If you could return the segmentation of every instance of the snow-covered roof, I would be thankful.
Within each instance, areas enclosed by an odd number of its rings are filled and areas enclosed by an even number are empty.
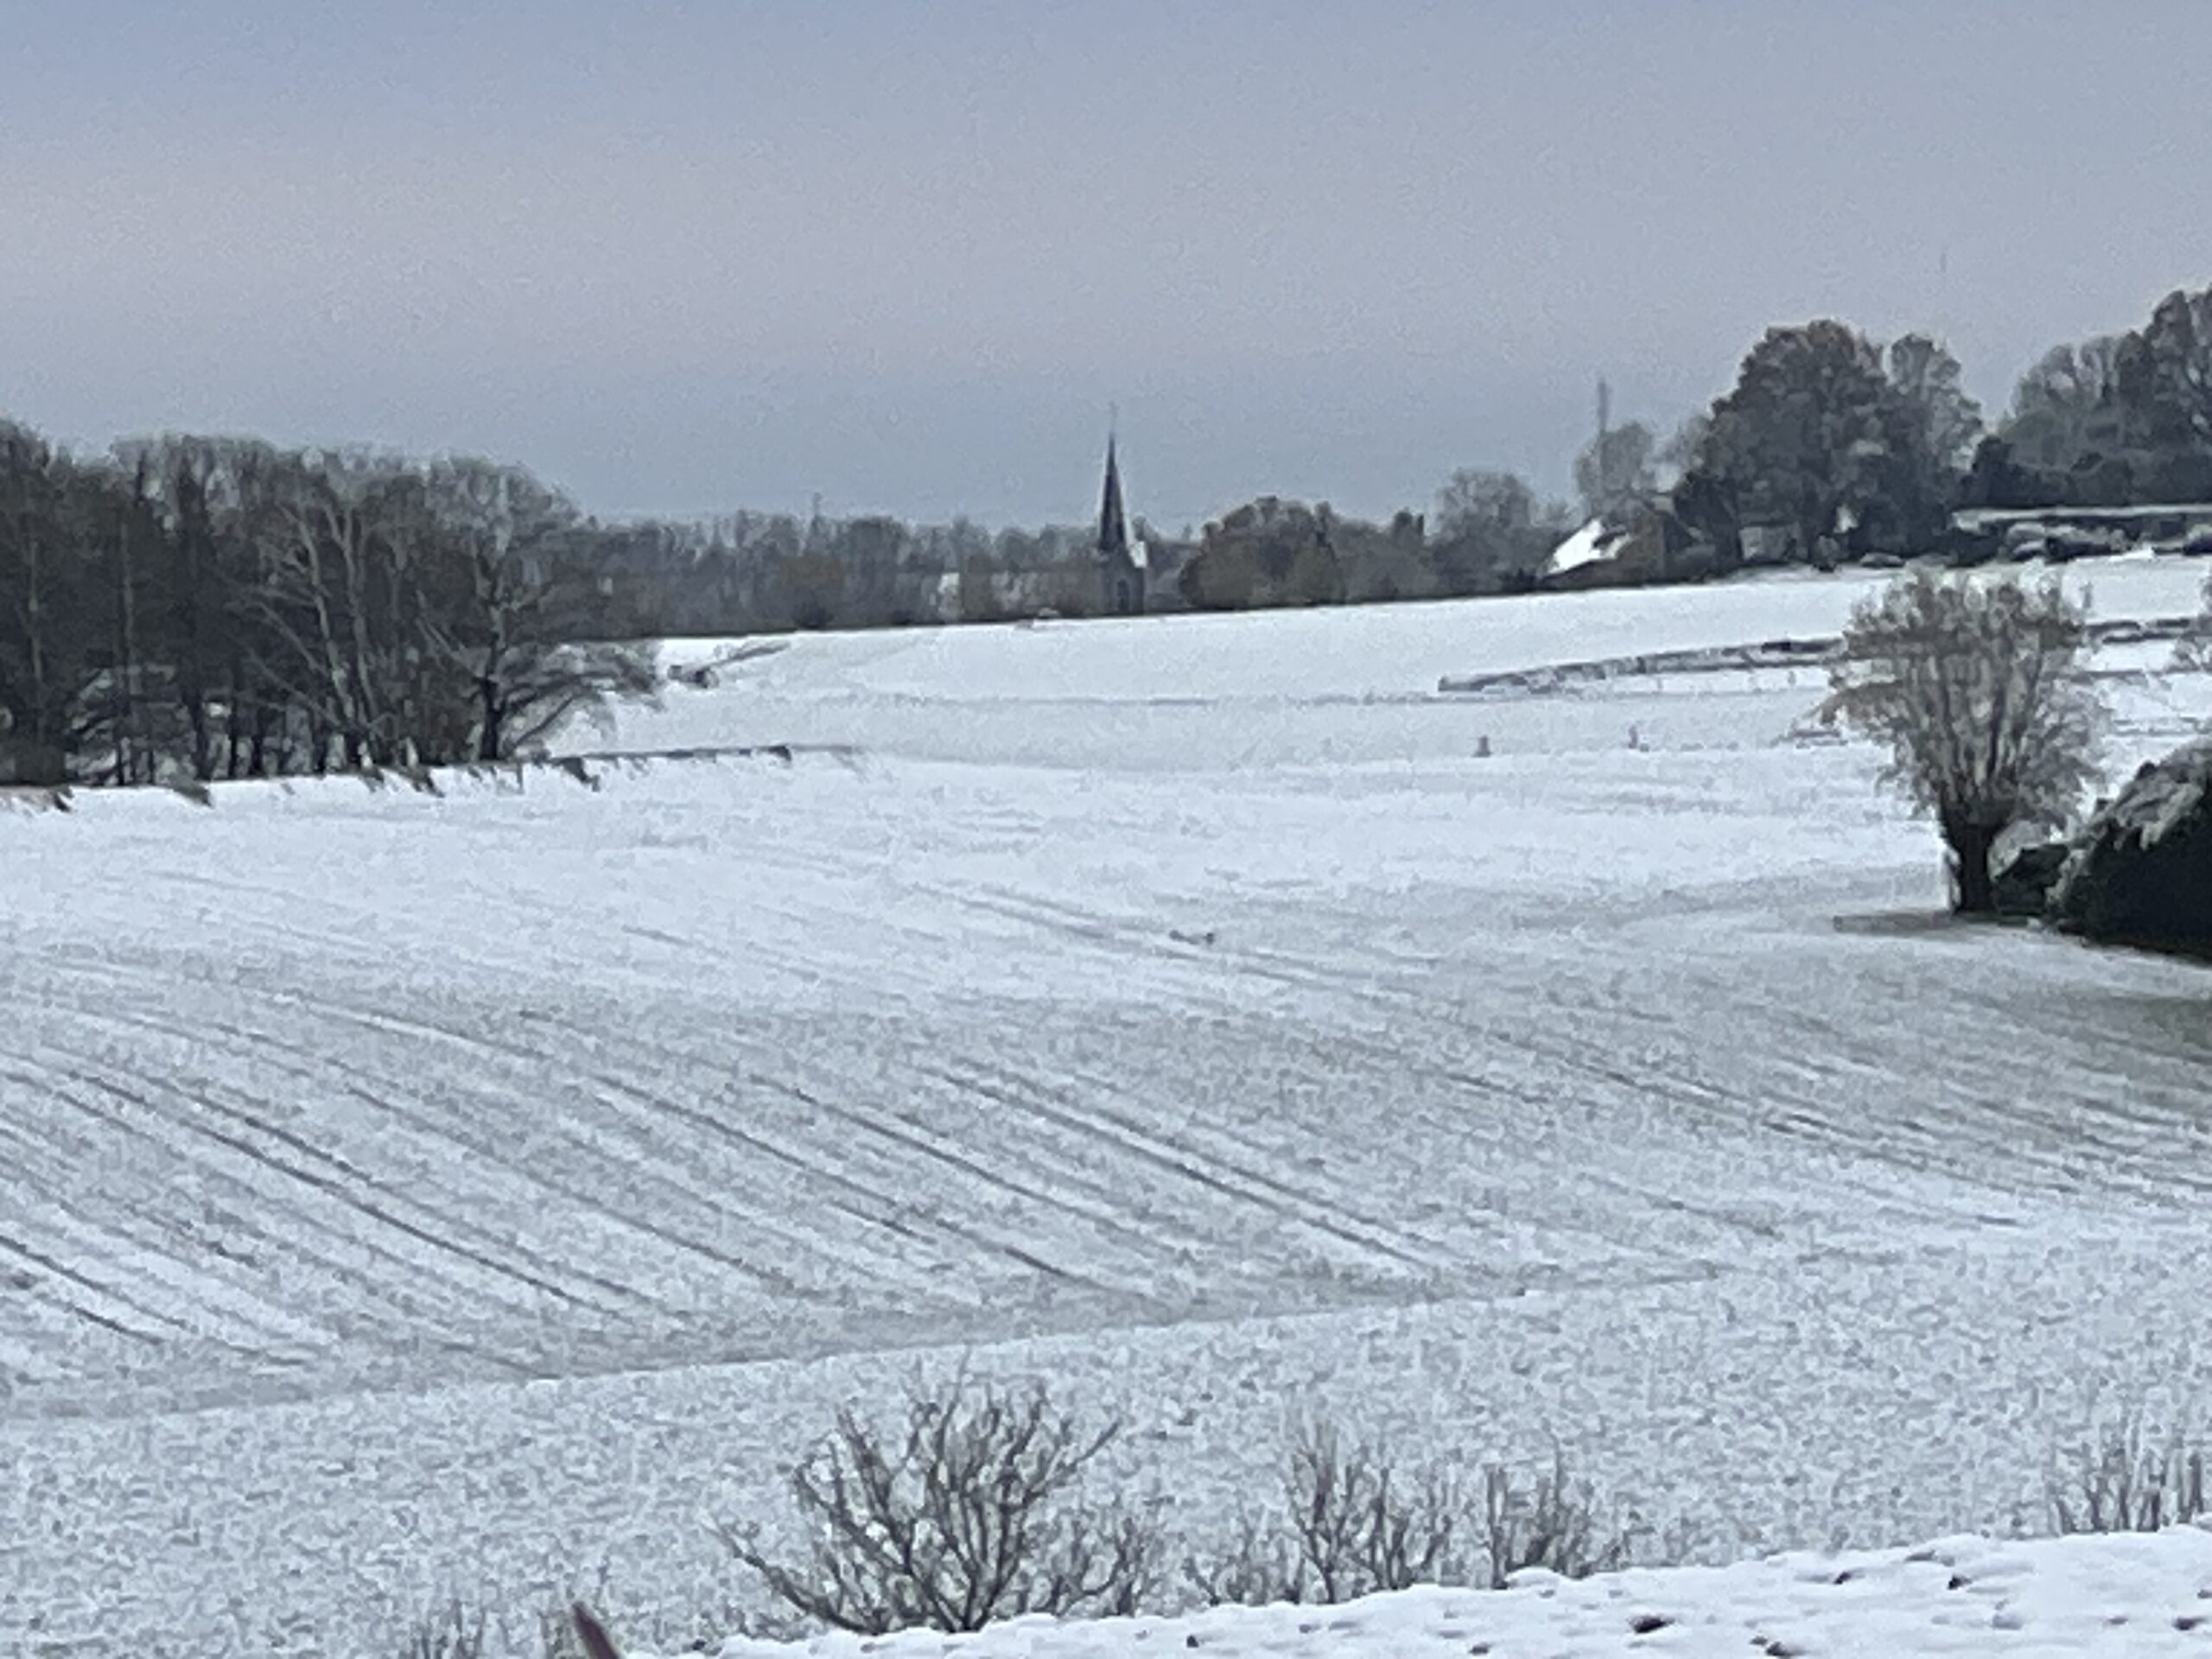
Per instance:
[[[1601,518],[1594,518],[1554,548],[1541,571],[1542,575],[1556,575],[1583,566],[1609,561],[1616,556],[1624,537],[1622,531],[1609,528]]]

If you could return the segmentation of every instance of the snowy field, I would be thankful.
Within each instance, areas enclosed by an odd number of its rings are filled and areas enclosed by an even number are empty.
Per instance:
[[[742,1587],[706,1524],[761,1513],[780,1467],[844,1400],[888,1401],[918,1371],[1047,1376],[1071,1403],[1128,1417],[1122,1459],[1194,1541],[1271,1483],[1286,1414],[1316,1408],[1437,1456],[1543,1459],[1555,1439],[1602,1491],[1710,1559],[2037,1528],[2053,1460],[2114,1411],[2212,1400],[2212,1263],[2201,1222],[2212,1178],[2212,979],[2190,965],[1944,926],[1936,838],[1874,787],[1872,751],[1793,736],[1822,689],[1814,672],[1680,676],[1512,700],[1437,696],[1445,676],[1835,632],[1867,579],[1798,577],[1706,588],[1266,615],[801,639],[579,749],[790,743],[793,759],[601,766],[594,791],[550,772],[423,795],[343,784],[220,789],[212,810],[167,794],[80,795],[69,815],[0,812],[8,889],[0,1024],[0,1650],[56,1656],[389,1653],[392,1619],[458,1590],[531,1618],[555,1594],[587,1588],[650,1642],[721,1630]],[[2111,653],[2114,777],[2212,720],[2212,687],[2144,646]],[[2101,618],[2194,612],[2202,564],[2137,559],[2078,568]]]

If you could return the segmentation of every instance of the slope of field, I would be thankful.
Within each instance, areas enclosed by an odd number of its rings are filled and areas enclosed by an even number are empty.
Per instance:
[[[2212,1276],[2196,1224],[2212,1175],[2204,978],[2188,966],[1941,927],[1935,842],[1873,787],[1874,754],[1792,736],[1820,687],[1788,670],[1642,682],[1496,705],[1435,696],[1447,673],[1834,631],[1863,582],[1796,579],[1703,590],[1255,617],[804,639],[577,747],[791,743],[793,756],[450,781],[442,797],[346,784],[222,789],[212,810],[168,795],[81,796],[69,815],[0,815],[10,942],[0,970],[0,1649],[35,1630],[48,1652],[353,1652],[381,1614],[474,1583],[519,1606],[606,1564],[620,1601],[656,1618],[714,1612],[737,1588],[701,1521],[751,1508],[839,1397],[884,1398],[913,1365],[1052,1374],[1077,1402],[1130,1417],[1130,1471],[1175,1470],[1174,1524],[1199,1537],[1265,1473],[1286,1409],[1313,1403],[1467,1455],[1529,1455],[1554,1433],[1624,1503],[1699,1527],[1710,1551],[1904,1538],[2032,1520],[2054,1447],[2119,1395],[2201,1396],[2212,1362],[2195,1344]],[[2208,713],[2203,682],[2141,659],[2116,681],[2115,767],[2169,746]],[[2162,560],[2088,571],[2101,616],[2185,613],[2199,570]]]

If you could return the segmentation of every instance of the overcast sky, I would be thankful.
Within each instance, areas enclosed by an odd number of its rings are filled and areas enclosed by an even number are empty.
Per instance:
[[[558,3],[18,0],[0,46],[0,409],[77,443],[163,428],[464,449],[527,461],[600,512],[750,506],[1027,522],[1090,512],[1109,406],[1116,404],[1133,510],[1179,527],[1264,492],[1328,500],[1353,513],[1423,505],[1454,466],[1505,464],[1562,492],[1603,372],[1619,413],[1666,428],[1721,389],[1766,324],[1837,314],[1883,335],[1918,326],[1948,337],[1992,404],[2048,344],[2133,324],[2164,291],[2212,280],[2212,3]]]

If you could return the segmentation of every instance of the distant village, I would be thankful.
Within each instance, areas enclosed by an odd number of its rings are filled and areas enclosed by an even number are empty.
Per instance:
[[[611,613],[639,635],[725,633],[1365,603],[1706,580],[1763,566],[2061,561],[2145,547],[2171,554],[2212,555],[2212,289],[2170,294],[2139,328],[2052,348],[2019,379],[2010,408],[1993,423],[1963,388],[1961,365],[1939,341],[1915,334],[1883,344],[1833,319],[1770,329],[1745,354],[1732,389],[1662,441],[1641,421],[1615,422],[1601,382],[1592,438],[1574,462],[1575,503],[1548,502],[1511,473],[1475,469],[1453,474],[1427,513],[1403,510],[1382,524],[1337,515],[1328,505],[1265,495],[1180,535],[1166,532],[1125,497],[1117,440],[1108,436],[1096,516],[1037,531],[743,512],[704,523],[604,526],[594,556]]]

